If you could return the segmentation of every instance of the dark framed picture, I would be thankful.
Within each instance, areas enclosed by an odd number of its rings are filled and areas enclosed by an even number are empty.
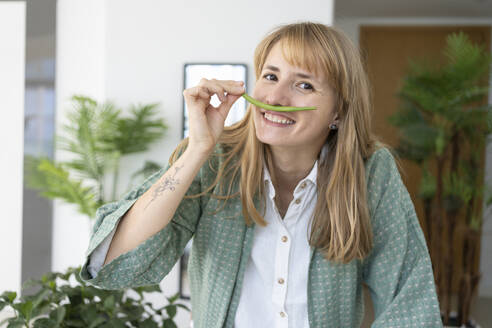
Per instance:
[[[183,90],[198,85],[202,78],[210,79],[243,81],[247,87],[247,64],[225,63],[188,63],[184,65],[184,86]],[[236,101],[231,109],[225,122],[225,126],[232,125],[244,117],[247,105],[245,99],[241,97]],[[186,138],[188,135],[188,115],[186,103],[183,97],[183,121],[182,138]],[[215,94],[211,99],[211,103],[215,108],[221,103]]]

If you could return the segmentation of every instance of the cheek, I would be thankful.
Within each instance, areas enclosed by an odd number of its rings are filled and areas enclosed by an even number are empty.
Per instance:
[[[329,126],[332,121],[333,121],[335,116],[334,114],[334,110],[330,108],[320,108],[320,112],[316,113],[312,113],[314,114],[312,119],[320,123],[318,124],[323,124],[327,126]]]
[[[257,110],[254,110],[253,121],[255,129],[255,131],[258,131],[258,129],[261,123],[261,118],[262,120],[261,114],[259,114]]]
[[[302,131],[308,135],[321,135],[326,133],[329,129],[331,122],[331,116],[324,113],[320,115],[312,113],[314,114],[303,120],[302,128],[300,125]]]
[[[257,110],[253,108],[252,107],[253,114],[252,116],[254,124],[255,124],[255,126],[257,125],[259,117],[257,116],[259,115]]]

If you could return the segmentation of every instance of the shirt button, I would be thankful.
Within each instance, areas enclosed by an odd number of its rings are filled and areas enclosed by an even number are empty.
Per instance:
[[[295,200],[296,205],[297,204],[300,204],[301,202],[301,198],[300,200],[299,198]]]
[[[281,242],[287,242],[288,238],[287,236],[282,236],[281,240],[283,241]]]
[[[284,283],[284,279],[283,278],[279,278],[278,281],[279,284],[283,284]]]
[[[286,316],[285,311],[284,313],[283,311],[279,313],[282,318]]]
[[[303,189],[305,188],[307,184],[305,183],[307,182],[303,182],[300,187]]]

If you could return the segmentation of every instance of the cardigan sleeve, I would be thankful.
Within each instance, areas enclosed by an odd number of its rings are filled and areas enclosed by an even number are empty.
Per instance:
[[[86,254],[86,259],[80,273],[81,279],[92,285],[106,289],[117,289],[147,285],[159,283],[170,271],[181,256],[187,243],[193,235],[201,213],[200,198],[190,198],[182,200],[169,224],[159,232],[150,237],[135,248],[121,255],[101,268],[94,278],[88,270],[91,254],[110,235],[117,225],[121,217],[127,212],[140,196],[148,190],[168,169],[169,165],[167,166],[149,177],[145,182],[128,193],[119,201],[103,205],[96,211],[96,220]],[[194,179],[185,195],[199,194],[201,190],[200,173]]]
[[[431,262],[425,239],[416,214],[415,209],[409,194],[401,178],[393,156],[386,148],[377,152],[376,158],[370,170],[368,182],[368,196],[371,212],[371,221],[374,239],[374,246],[370,254],[363,262],[363,280],[369,289],[374,308],[375,320],[371,327],[375,328],[392,327],[442,327]]]

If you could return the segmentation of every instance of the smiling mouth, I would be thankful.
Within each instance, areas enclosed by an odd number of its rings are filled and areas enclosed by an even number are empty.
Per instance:
[[[295,123],[295,121],[291,119],[285,117],[281,115],[272,114],[271,112],[266,112],[266,111],[261,113],[264,117],[267,120],[273,123],[288,125],[296,124]]]

